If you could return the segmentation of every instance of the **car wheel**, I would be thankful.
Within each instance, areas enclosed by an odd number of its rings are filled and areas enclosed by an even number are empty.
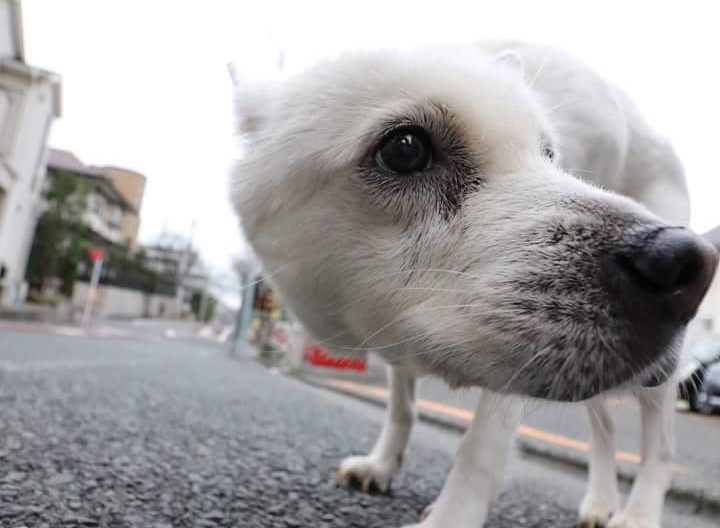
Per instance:
[[[698,396],[698,391],[695,389],[689,389],[688,395],[688,399],[689,407],[692,412],[700,412],[700,404]]]
[[[708,395],[704,392],[700,392],[696,398],[698,402],[698,408],[699,406],[698,412],[704,415],[711,415],[713,412],[713,407],[709,400]]]

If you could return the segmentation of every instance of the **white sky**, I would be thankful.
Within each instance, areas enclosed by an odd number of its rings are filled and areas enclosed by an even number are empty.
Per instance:
[[[471,41],[480,38],[516,38],[560,46],[575,54],[628,92],[654,126],[671,139],[685,164],[693,203],[693,227],[702,232],[720,223],[720,177],[717,158],[720,154],[720,42],[719,9],[714,2],[572,2],[499,0],[488,2],[359,0],[355,2],[175,0],[27,0],[23,1],[26,54],[29,63],[61,73],[63,81],[63,116],[55,125],[49,141],[53,147],[72,150],[86,163],[124,166],[144,173],[149,178],[142,213],[141,240],[152,240],[164,227],[187,232],[194,217],[197,221],[195,239],[206,261],[219,270],[227,270],[230,256],[245,251],[227,196],[228,169],[237,147],[232,135],[231,88],[225,64],[232,60],[242,74],[253,79],[273,74],[278,48],[285,49],[286,70],[295,72],[321,57],[349,49]]]

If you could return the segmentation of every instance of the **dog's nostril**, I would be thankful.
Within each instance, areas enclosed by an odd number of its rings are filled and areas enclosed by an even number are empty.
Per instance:
[[[670,236],[665,235],[661,232],[651,241],[634,248],[629,253],[623,253],[619,256],[621,264],[637,283],[647,289],[660,293],[673,290],[693,282],[701,270],[703,256],[701,250],[691,238],[680,238],[674,234]]]
[[[701,271],[700,261],[702,257],[698,258],[693,258],[681,266],[677,275],[672,282],[673,285],[677,287],[683,286],[694,281]]]
[[[618,256],[620,265],[636,284],[645,290],[652,293],[672,295],[682,311],[694,311],[697,307],[712,279],[717,264],[718,256],[713,246],[708,242],[684,228],[663,228],[649,237],[637,237],[642,239],[619,252]]]

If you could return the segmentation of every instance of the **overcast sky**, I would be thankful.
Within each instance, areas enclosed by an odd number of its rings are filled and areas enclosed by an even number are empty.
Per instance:
[[[228,168],[237,150],[232,135],[231,87],[225,64],[231,60],[246,77],[261,78],[273,73],[279,47],[285,50],[286,71],[297,71],[321,57],[349,49],[470,41],[480,38],[517,38],[565,47],[626,90],[655,127],[671,139],[686,166],[693,204],[693,227],[702,232],[720,223],[720,132],[720,71],[717,54],[720,49],[719,17],[713,2],[562,2],[466,1],[404,2],[361,0],[355,2],[174,0],[23,0],[26,55],[30,63],[62,74],[63,116],[55,125],[49,141],[53,147],[74,151],[86,164],[112,164],[140,171],[149,178],[142,213],[141,240],[150,241],[164,229],[187,232],[193,219],[197,219],[195,238],[205,258],[215,269],[227,269],[230,256],[245,251],[227,196]]]

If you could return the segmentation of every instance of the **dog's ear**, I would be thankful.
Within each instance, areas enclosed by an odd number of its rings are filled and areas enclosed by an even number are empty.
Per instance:
[[[497,63],[504,64],[510,67],[519,71],[523,71],[524,67],[524,59],[517,51],[513,50],[505,50],[493,56],[493,60]]]
[[[270,115],[270,107],[274,87],[271,83],[253,82],[243,79],[234,66],[230,63],[228,69],[233,85],[233,94],[236,125],[236,130],[239,135],[251,138],[255,137],[263,130]]]

